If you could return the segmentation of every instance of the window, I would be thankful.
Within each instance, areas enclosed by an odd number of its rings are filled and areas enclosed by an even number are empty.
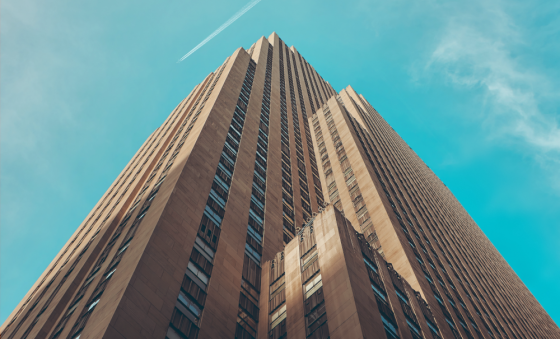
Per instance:
[[[246,243],[245,248],[245,253],[249,255],[248,256],[260,266],[261,261],[261,257],[256,250],[253,249],[250,245]]]
[[[454,307],[456,308],[456,304],[454,302],[451,298],[448,298],[449,303]]]
[[[117,254],[117,256],[121,254],[123,252],[128,248],[130,244],[130,240],[129,240],[126,245],[121,248]]]
[[[72,314],[79,305],[81,300],[77,300],[79,301],[77,302],[70,308],[69,309],[66,314],[68,315]]]
[[[99,303],[100,299],[95,300],[97,301],[92,302],[88,308],[88,312],[90,311]]]
[[[438,334],[439,331],[438,330],[437,326],[431,322],[431,321],[426,318],[426,323],[427,321],[428,326],[433,333]]]
[[[455,330],[455,326],[453,322],[449,319],[446,317],[445,318],[446,321],[452,329]]]
[[[195,247],[209,262],[213,262],[214,252],[198,235],[195,241]]]
[[[96,276],[98,272],[97,272],[92,275],[91,276],[86,282],[84,285],[88,285]]]
[[[388,319],[386,317],[384,314],[381,314],[381,316],[384,328],[387,335],[388,339],[399,338],[397,333],[397,329],[395,325]]]
[[[183,292],[184,291],[180,291],[178,298],[179,302],[188,310],[198,319],[201,315],[201,311],[199,307],[188,298]]]
[[[436,294],[434,294],[434,296],[440,305],[443,305],[443,300]]]
[[[114,273],[116,270],[116,268],[115,268],[112,270],[106,275],[105,280],[109,279]]]
[[[282,307],[271,316],[271,321],[270,326],[271,330],[273,329],[279,324],[286,318],[286,305],[285,303]]]
[[[408,305],[408,300],[407,296],[402,293],[399,289],[395,287],[395,289],[396,293],[399,298],[403,303]]]
[[[250,225],[248,225],[248,232],[251,236],[254,239],[260,244],[262,245],[262,236]]]
[[[182,335],[181,337],[172,327],[169,327],[166,335],[166,339],[182,339]]]
[[[322,277],[320,273],[316,278],[306,284],[305,289],[305,299],[307,299],[316,291],[321,287],[322,287]]]
[[[318,253],[316,247],[315,250],[307,255],[306,259],[304,260],[302,260],[302,270],[306,270],[311,264],[313,264],[318,257]]]
[[[427,275],[425,275],[425,277],[428,281],[429,283],[433,284],[433,280]]]
[[[421,337],[420,329],[419,328],[415,323],[411,321],[407,318],[406,321],[411,331],[415,333],[416,334]]]
[[[378,273],[378,271],[376,265],[371,262],[367,258],[363,257],[365,258],[363,259],[367,267],[368,267],[373,271],[377,273]]]
[[[189,261],[188,265],[188,269],[198,278],[206,285],[208,284],[208,278],[205,273],[204,273],[200,270],[190,261]]]
[[[384,301],[386,301],[386,297],[385,293],[380,287],[375,284],[372,283],[371,286],[374,291],[376,295]]]

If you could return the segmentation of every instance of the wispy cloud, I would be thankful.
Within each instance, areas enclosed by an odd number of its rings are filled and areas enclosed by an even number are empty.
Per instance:
[[[529,146],[533,153],[538,155],[540,163],[544,158],[555,159],[553,163],[557,164],[560,157],[560,131],[557,113],[550,109],[543,109],[544,102],[558,93],[558,88],[546,73],[524,64],[523,59],[516,54],[517,47],[528,47],[531,42],[515,24],[511,17],[499,6],[499,1],[481,6],[481,11],[475,14],[451,17],[446,30],[433,51],[426,67],[431,71],[443,74],[453,86],[483,89],[485,100],[483,114],[485,126],[492,136],[514,141],[519,145]]]
[[[187,58],[203,46],[212,39],[229,26],[257,4],[262,0],[253,0],[247,4],[217,29],[210,35],[181,58],[177,62],[179,63]]]

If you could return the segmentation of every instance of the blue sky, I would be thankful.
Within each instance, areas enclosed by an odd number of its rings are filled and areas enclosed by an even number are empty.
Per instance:
[[[560,2],[540,0],[413,1],[409,0],[374,1],[264,0],[186,60],[175,62],[244,6],[247,0],[165,1],[132,1],[6,0],[1,3],[0,108],[1,115],[0,250],[0,322],[4,321],[139,147],[189,91],[239,46],[247,48],[260,37],[276,31],[287,44],[293,44],[337,91],[350,84],[369,101],[447,185],[555,321],[560,323],[560,245]]]

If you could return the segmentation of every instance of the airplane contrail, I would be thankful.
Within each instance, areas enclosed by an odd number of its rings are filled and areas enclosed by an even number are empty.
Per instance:
[[[187,58],[208,42],[226,28],[234,22],[262,0],[253,0],[247,4],[217,29],[210,35],[181,58],[176,62],[179,63]]]

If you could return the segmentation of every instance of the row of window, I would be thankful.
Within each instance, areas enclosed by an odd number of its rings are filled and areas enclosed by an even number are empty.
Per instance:
[[[286,306],[285,281],[284,258],[283,252],[278,256],[277,254],[276,258],[271,261],[271,266],[269,292],[269,333],[268,338],[273,339],[283,339],[287,337],[286,320]]]
[[[261,274],[262,236],[264,228],[267,164],[268,141],[270,106],[271,85],[273,54],[273,46],[269,45],[268,50],[262,103],[259,128],[258,132],[256,157],[250,206],[248,228],[245,255],[252,261],[244,260],[243,272],[248,272],[252,268],[256,269],[255,276]],[[256,281],[247,280],[244,274],[240,294],[240,298],[237,321],[236,338],[248,338],[247,333],[251,339],[257,337],[258,312],[258,308],[260,285],[256,285]]]
[[[311,66],[300,54],[300,58],[302,65],[304,65],[307,70],[310,79],[313,84],[314,82],[314,87],[311,88],[315,89],[316,88],[319,95],[320,101],[322,106],[328,99],[328,97],[334,95],[334,91],[329,87],[330,93],[325,86],[325,82],[317,72],[315,72]],[[324,102],[321,92],[321,88],[325,96]],[[320,107],[319,102],[317,105],[318,109]],[[320,84],[320,88],[318,85],[316,84]],[[314,109],[313,112],[317,112]],[[318,80],[315,78],[317,76]]]
[[[220,227],[223,219],[228,198],[241,138],[245,121],[246,111],[249,101],[256,65],[251,58],[228,131],[218,166],[199,228],[198,233],[184,277],[184,282],[179,293],[174,312],[166,337],[170,339],[189,337],[195,339],[198,334],[199,323],[205,304],[207,287],[211,276],[214,256],[220,236]]]
[[[299,233],[300,241],[299,245],[301,254],[300,261],[302,285],[302,290],[304,298],[304,311],[306,330],[306,334],[308,338],[324,339],[329,338],[328,322],[324,298],[322,277],[318,257],[318,250],[313,229],[313,219],[312,217]]]
[[[311,135],[303,97],[299,88],[299,79],[297,79],[301,106],[308,151],[314,184],[314,189],[318,205],[323,207],[324,201],[322,193],[322,188],[319,176]],[[300,54],[298,52],[299,59],[302,66],[302,70],[304,81],[312,111],[314,114],[315,109],[309,88],[306,71],[309,72],[308,65],[304,63]],[[319,103],[315,94],[315,99],[317,101],[317,105],[319,108]],[[315,88],[311,85],[314,95],[315,93]],[[309,74],[310,81],[312,81],[312,76]],[[297,68],[296,70],[296,78],[298,78]],[[321,104],[323,103],[322,96],[321,98]]]
[[[281,129],[281,145],[282,179],[282,191],[283,213],[283,238],[284,246],[295,236],[295,222],[293,196],[290,151],[290,144],[286,98],[284,67],[284,52],[283,43],[280,39],[279,57],[280,89],[280,107]]]
[[[295,54],[292,55],[293,60],[300,102],[306,141],[307,143],[308,156],[310,161],[310,167],[311,167],[315,193],[318,205],[321,206],[325,203],[322,195],[322,190],[321,183],[319,177],[316,159],[315,157],[313,144],[309,126],[305,103],[302,92],[297,68],[296,66]],[[304,78],[307,89],[309,91],[307,84],[306,76],[305,72],[305,68],[302,68]],[[312,103],[311,97],[309,95],[310,103]],[[303,167],[305,170],[305,165],[303,162]],[[300,58],[301,62],[301,55],[298,54]],[[312,110],[314,111],[313,105]]]
[[[395,321],[394,315],[391,310],[387,296],[387,292],[384,284],[380,276],[377,259],[371,246],[363,236],[358,236],[362,250],[363,260],[365,264],[373,291],[378,303],[378,307],[381,313],[382,318],[385,330],[388,338],[398,338],[398,328]],[[386,264],[398,299],[402,309],[411,334],[413,338],[418,339],[422,338],[422,333],[416,316],[410,305],[410,301],[402,280],[390,264],[383,262],[383,264]],[[426,316],[426,320],[433,330],[434,338],[439,338],[437,327]],[[429,315],[431,319],[434,319],[427,307],[425,310]],[[420,296],[419,302],[424,301]]]
[[[377,169],[375,165],[373,166],[375,170],[379,180],[386,194],[390,204],[393,208],[394,212],[402,227],[404,232],[407,237],[412,249],[416,253],[418,262],[419,262],[426,275],[426,279],[430,282],[432,282],[432,279],[423,261],[420,257],[420,255],[417,251],[413,241],[407,228],[404,223],[403,219],[398,210],[395,204],[391,198],[391,195],[388,191],[386,186]],[[425,247],[420,240],[420,236],[413,227],[414,226],[410,219],[408,218],[408,214],[402,205],[402,203],[399,198],[395,198],[401,207],[402,211],[405,215],[406,222],[412,229],[414,233],[430,264],[437,274],[437,270],[435,270],[435,266],[432,261],[427,254]],[[379,162],[380,162],[376,155],[374,154],[375,159],[378,163],[379,168],[381,169],[386,180],[388,181],[387,176]],[[416,217],[408,205],[407,201],[405,199],[405,203],[409,208],[411,216],[416,220]],[[364,144],[362,140],[360,140],[364,149],[367,153],[367,149]],[[392,175],[389,171],[389,175],[394,182],[394,179]],[[426,236],[424,236],[427,243],[431,246]],[[440,278],[439,280],[445,289],[445,286]],[[367,156],[374,165],[370,155]],[[386,165],[383,159],[380,160],[386,167]],[[415,225],[422,231],[423,231],[419,225]],[[394,189],[390,187],[390,188],[395,195]],[[402,192],[397,188],[403,197]],[[358,132],[358,137],[361,138],[359,134]],[[354,125],[354,122],[351,123]]]
[[[394,339],[399,338],[398,332],[398,328],[394,314],[389,304],[386,288],[379,274],[379,270],[373,253],[367,253],[362,251],[363,260],[370,279],[370,284],[374,293],[381,316],[384,329],[388,339]],[[372,247],[370,247],[367,252],[369,252]]]
[[[308,220],[311,216],[312,212],[309,197],[309,192],[305,167],[305,160],[302,146],[301,135],[299,124],[299,118],[296,101],[294,83],[292,76],[291,67],[290,55],[292,55],[294,67],[294,71],[296,75],[296,83],[300,96],[300,102],[302,109],[306,109],[301,95],[301,91],[294,54],[289,52],[289,48],[285,45],[286,56],[288,71],[288,77],[289,83],[292,114],[292,119],[294,131],[294,137],[296,149],[296,154],[298,166],[299,181],[303,219]]]
[[[315,111],[316,112],[314,103],[313,98],[314,98],[315,99],[315,103],[317,107],[321,107],[323,103],[322,96],[321,98],[321,102],[318,100],[316,91],[315,90],[315,85],[312,77],[310,74],[309,80],[312,85],[310,92],[310,87],[308,83],[307,78],[306,72],[308,72],[309,71],[306,66],[302,61],[301,55],[298,53],[300,64],[302,67],[302,72],[310,104],[312,111],[312,115]],[[313,92],[313,97],[311,95],[311,91]],[[320,91],[318,95],[321,95]]]
[[[412,309],[409,300],[406,287],[405,286],[404,281],[393,268],[392,265],[388,265],[389,274],[393,283],[394,288],[405,317],[405,319],[413,338],[418,339],[422,338],[421,330],[416,315]]]
[[[312,120],[313,122],[314,130],[316,141],[321,159],[327,187],[327,193],[329,197],[330,203],[338,209],[342,211],[342,205],[332,169],[322,132],[322,130],[317,115],[314,115]]]
[[[344,178],[347,189],[353,204],[354,209],[362,234],[369,240],[371,245],[381,254],[384,255],[376,233],[371,220],[370,215],[364,200],[354,173],[347,156],[346,152],[339,135],[331,112],[328,106],[325,107],[323,111],[327,127],[331,135],[331,139],[335,149]],[[346,109],[339,96],[338,98],[343,110],[347,110]]]

